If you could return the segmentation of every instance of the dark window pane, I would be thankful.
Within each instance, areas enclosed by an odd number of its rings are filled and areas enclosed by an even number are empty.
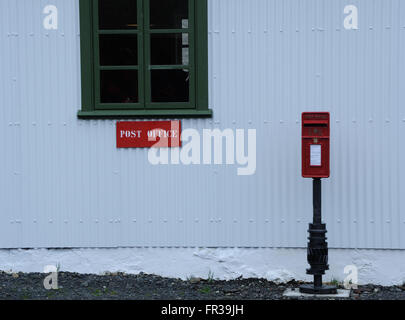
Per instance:
[[[152,29],[177,29],[188,28],[188,0],[150,0],[150,21]]]
[[[101,71],[101,103],[136,103],[139,101],[138,88],[138,70],[121,70],[113,71],[109,70],[107,71]]]
[[[184,33],[185,34],[151,34],[151,65],[188,65],[189,61],[188,34]]]
[[[189,102],[189,72],[182,70],[151,70],[152,102]]]
[[[100,65],[106,66],[138,65],[138,52],[137,35],[100,35]]]
[[[118,29],[137,29],[137,0],[99,0],[99,29],[109,30]]]

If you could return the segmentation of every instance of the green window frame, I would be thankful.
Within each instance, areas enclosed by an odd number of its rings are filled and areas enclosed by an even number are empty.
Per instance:
[[[177,118],[212,117],[212,111],[208,107],[208,34],[207,11],[207,0],[188,0],[188,6],[189,14],[188,25],[180,29],[154,29],[150,27],[150,0],[132,0],[137,2],[137,27],[133,29],[117,29],[109,30],[99,28],[99,17],[98,12],[99,0],[80,0],[81,70],[82,92],[82,107],[78,114],[78,118]],[[152,102],[151,74],[155,70],[185,70],[189,72],[188,102]],[[118,70],[133,71],[138,74],[138,97],[136,102],[122,103],[101,102],[101,72],[116,71]],[[187,64],[173,65],[151,65],[151,37],[155,34],[187,34],[188,34],[189,55]],[[113,65],[101,65],[99,53],[99,38],[105,35],[124,35],[137,37],[138,57],[138,64],[129,66]]]

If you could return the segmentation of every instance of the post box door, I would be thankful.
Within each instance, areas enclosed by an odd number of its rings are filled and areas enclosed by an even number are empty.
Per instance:
[[[304,139],[303,144],[303,154],[302,159],[303,173],[303,177],[310,178],[327,178],[330,176],[329,153],[329,139],[319,139]]]

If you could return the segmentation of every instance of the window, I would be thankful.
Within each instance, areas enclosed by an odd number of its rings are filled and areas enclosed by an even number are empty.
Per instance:
[[[213,114],[208,108],[208,64],[207,41],[207,0],[80,0],[81,46],[82,81],[82,108],[78,115],[82,118],[117,117],[208,117]]]

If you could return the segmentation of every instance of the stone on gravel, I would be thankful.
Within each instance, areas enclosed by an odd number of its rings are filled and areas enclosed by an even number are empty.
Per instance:
[[[188,281],[192,284],[197,284],[201,282],[202,280],[201,278],[193,277]]]

